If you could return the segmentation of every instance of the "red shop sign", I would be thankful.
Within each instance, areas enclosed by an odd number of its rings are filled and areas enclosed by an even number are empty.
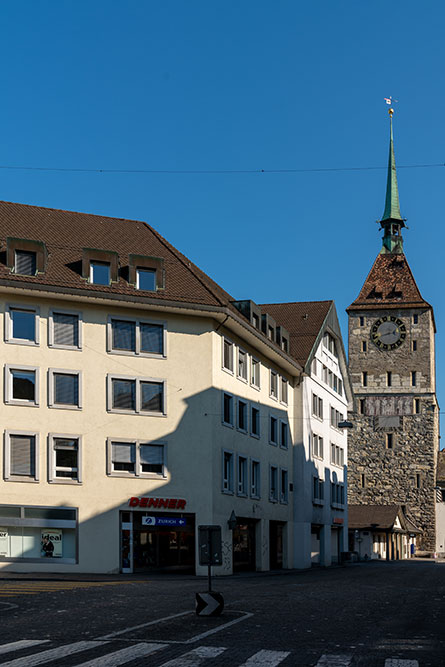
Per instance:
[[[184,510],[186,505],[186,500],[182,499],[170,498],[137,497],[136,497],[131,497],[128,503],[130,507],[153,508],[175,510]]]

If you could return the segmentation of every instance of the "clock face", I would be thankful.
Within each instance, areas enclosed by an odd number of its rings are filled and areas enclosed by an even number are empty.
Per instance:
[[[399,348],[406,338],[406,327],[402,320],[394,316],[388,316],[383,316],[374,322],[371,328],[371,339],[378,348],[382,350],[391,350]]]

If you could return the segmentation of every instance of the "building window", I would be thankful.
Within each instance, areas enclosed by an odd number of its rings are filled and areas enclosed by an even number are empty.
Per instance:
[[[63,311],[50,311],[48,334],[48,346],[66,349],[81,349],[82,345],[81,338],[81,317],[79,313]]]
[[[255,328],[258,329],[260,328],[260,324],[259,317],[256,313],[253,313],[252,316],[252,323]]]
[[[386,433],[386,448],[389,449],[393,449],[394,440],[393,433]]]
[[[390,387],[392,386],[392,372],[388,371],[387,374],[387,386]]]
[[[323,402],[322,398],[319,397],[313,393],[312,396],[312,414],[322,420],[323,418]]]
[[[420,414],[421,410],[420,399],[414,399],[414,413],[416,414]]]
[[[260,437],[260,412],[259,408],[252,406],[251,407],[251,435],[255,437]]]
[[[330,425],[335,428],[338,429],[339,427],[339,423],[343,421],[343,416],[341,413],[331,406],[330,409]]]
[[[109,438],[107,442],[108,456],[108,467],[107,471],[108,475],[121,476],[150,477],[166,477],[166,445],[163,443],[153,443],[140,440],[131,441]]]
[[[251,360],[251,385],[257,388],[261,387],[260,386],[260,362],[252,357]]]
[[[131,378],[123,376],[114,376],[108,375],[108,406],[110,411],[139,413],[143,414],[158,415],[165,415],[165,381],[156,380],[148,378]]]
[[[366,326],[365,325],[365,320],[364,316],[360,316],[359,319],[359,323],[360,327]]]
[[[250,467],[250,487],[251,491],[250,493],[252,498],[259,499],[261,490],[260,483],[260,462],[256,460],[252,459]]]
[[[367,341],[362,341],[362,352],[366,352],[367,350]]]
[[[281,339],[281,349],[286,353],[288,353],[288,342],[287,338],[283,337]]]
[[[344,464],[344,452],[342,448],[332,443],[331,444],[331,463],[338,466],[342,467]]]
[[[35,406],[39,406],[39,375],[37,367],[23,366],[19,366],[5,365],[5,402],[9,404]]]
[[[270,415],[269,430],[269,441],[271,445],[277,446],[278,444],[278,421],[275,417],[271,416]]]
[[[323,459],[324,454],[323,439],[321,436],[314,434],[312,436],[312,452],[313,456],[318,458]]]
[[[82,482],[81,447],[81,437],[61,434],[49,434],[49,482],[78,483]]]
[[[39,345],[39,325],[38,308],[15,306],[7,306],[5,320],[5,341],[9,343],[15,343],[29,345]]]
[[[285,378],[281,378],[281,402],[287,405],[288,401],[288,382]]]
[[[165,325],[146,321],[110,318],[108,322],[108,351],[123,354],[133,354],[147,356],[165,356]]]
[[[417,351],[417,340],[413,340],[412,343],[412,351]]]
[[[234,456],[232,452],[228,451],[223,451],[223,459],[222,463],[223,467],[222,474],[222,491],[225,493],[233,493],[233,462]]]
[[[322,503],[324,499],[324,481],[317,475],[313,475],[313,503]]]
[[[311,371],[314,376],[317,376],[317,359],[314,358],[312,361],[311,367]]]
[[[247,458],[239,455],[238,458],[238,465],[237,496],[247,496],[248,473],[247,470]]]
[[[223,338],[223,368],[233,374],[233,366],[234,346],[232,342],[226,338]]]
[[[280,445],[282,448],[287,449],[288,447],[288,432],[289,434],[288,426],[287,422],[280,420]]]
[[[49,369],[48,373],[49,403],[49,407],[70,408],[76,408],[78,409],[82,407],[82,402],[81,371],[76,371],[53,369]]]
[[[140,290],[151,291],[156,291],[156,286],[157,282],[156,275],[156,270],[152,269],[136,268],[136,288]]]
[[[237,427],[237,429],[245,433],[247,432],[248,425],[247,408],[247,403],[239,398],[238,401]]]
[[[110,263],[92,260],[90,263],[90,267],[89,282],[93,284],[100,285],[109,285],[111,273],[110,272]]]
[[[269,470],[269,500],[272,502],[278,502],[278,467],[270,465]]]
[[[361,488],[366,488],[366,478],[364,473],[362,473],[360,477],[360,484]]]
[[[328,384],[328,370],[326,366],[324,365],[322,365],[322,378],[324,383]]]
[[[288,477],[288,473],[287,469],[281,468],[280,471],[280,503],[284,504],[288,504],[288,494],[289,488]]]
[[[359,413],[363,415],[367,414],[366,413],[366,399],[362,399],[359,399]]]
[[[247,382],[248,368],[248,358],[247,353],[240,349],[238,351],[238,377],[243,380]]]
[[[418,324],[418,316],[419,315],[415,314],[413,316],[413,324]]]
[[[278,399],[278,377],[277,373],[271,370],[270,373],[270,396],[275,399]]]
[[[336,342],[335,341],[334,337],[328,332],[326,332],[323,337],[323,344],[326,349],[336,358],[337,358]]]
[[[368,375],[366,371],[363,371],[362,374],[362,383],[363,387],[367,387],[368,379]]]
[[[229,426],[234,427],[234,416],[233,409],[234,399],[232,395],[228,393],[224,392],[223,395],[223,407],[222,405],[223,413],[223,424]]]
[[[411,386],[416,386],[417,382],[417,380],[416,371],[411,371]]]
[[[416,474],[416,487],[417,489],[421,488],[421,478],[420,474]]]
[[[331,505],[344,505],[344,485],[335,482],[331,482]]]
[[[37,433],[22,431],[5,431],[5,449],[4,472],[4,479],[14,481],[39,481],[39,436]]]
[[[36,253],[27,251],[19,250],[15,250],[14,273],[22,275],[35,276],[37,271]]]

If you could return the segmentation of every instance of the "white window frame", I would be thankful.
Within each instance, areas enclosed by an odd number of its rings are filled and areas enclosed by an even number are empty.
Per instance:
[[[48,346],[53,348],[71,350],[79,351],[82,350],[82,342],[83,316],[82,312],[78,311],[54,308],[49,311],[48,342]],[[65,345],[58,344],[54,342],[54,314],[58,314],[76,316],[78,319],[78,342],[77,346]]]
[[[282,504],[288,504],[289,498],[289,476],[287,468],[280,467],[279,472],[279,502]],[[285,484],[283,489],[283,472],[285,475]]]
[[[221,340],[222,342],[222,363],[221,365],[223,370],[231,375],[234,375],[235,348],[234,343],[226,336],[222,336]],[[224,366],[225,360],[225,356],[224,352],[225,348],[225,342],[230,346],[231,354],[231,368]]]
[[[83,394],[82,379],[82,371],[78,370],[68,369],[48,368],[48,407],[56,409],[81,410],[83,406],[82,398]],[[55,403],[55,382],[54,375],[57,374],[61,374],[74,376],[78,376],[78,405],[70,404]]]
[[[278,401],[278,394],[279,390],[278,381],[278,374],[277,372],[270,369],[270,381],[269,394],[271,399]],[[275,394],[274,391],[274,381],[275,383]]]
[[[289,383],[286,378],[285,378],[281,376],[280,379],[280,402],[285,405],[288,405],[289,397]],[[283,394],[286,393],[287,394],[284,398]],[[284,393],[284,391],[284,387],[286,387],[286,389]]]
[[[107,411],[111,413],[146,416],[166,417],[167,413],[166,407],[167,405],[167,383],[166,379],[141,376],[121,375],[112,373],[107,375]],[[113,380],[120,380],[135,381],[135,410],[114,408],[112,407],[113,393]],[[144,411],[140,410],[141,402],[141,382],[151,382],[163,385],[163,391],[162,410],[158,412]]]
[[[234,495],[234,462],[235,456],[233,450],[223,449],[222,452],[222,470],[221,481],[222,485],[221,487],[222,493],[230,495]],[[224,475],[225,465],[224,467],[225,456],[226,454],[230,456],[230,460],[229,475],[227,478]]]
[[[248,382],[249,368],[249,357],[246,351],[238,346],[237,363],[237,378],[242,381],[246,383]],[[245,376],[241,375],[239,371],[240,369],[240,355],[244,355],[244,360]]]
[[[319,436],[318,434],[312,434],[312,453],[313,457],[323,460],[324,458],[324,440],[323,436]],[[319,445],[321,441],[321,446]]]
[[[250,403],[250,435],[256,439],[260,439],[261,435],[261,418],[260,403]],[[254,409],[258,411],[258,419],[257,424],[258,428],[258,432],[256,433],[253,432],[253,425],[254,423],[253,414],[252,414]]]
[[[167,442],[163,440],[158,440],[150,441],[143,439],[112,437],[107,437],[107,475],[111,477],[136,478],[157,479],[167,479]],[[112,443],[121,443],[135,445],[135,472],[121,470],[113,470],[112,453]],[[163,468],[162,473],[150,472],[143,472],[141,463],[140,450],[141,445],[163,446]]]
[[[253,499],[261,499],[261,464],[259,460],[251,457],[250,462],[250,497]],[[255,486],[254,468],[256,467],[257,473],[257,483]]]
[[[109,354],[129,356],[138,356],[142,357],[163,359],[167,358],[167,338],[166,334],[167,326],[167,322],[142,318],[134,318],[117,315],[109,315],[107,322],[107,351]],[[112,324],[113,320],[129,322],[135,325],[135,351],[129,350],[113,349],[113,339]],[[162,326],[163,332],[163,351],[161,354],[141,351],[141,342],[140,325],[146,324],[158,326]]]
[[[243,399],[238,398],[236,402],[236,416],[237,430],[243,434],[247,434],[249,429],[249,417],[248,410],[249,406],[247,401]],[[240,404],[244,405],[245,421],[245,428],[241,428],[239,418]]]
[[[40,378],[39,367],[35,366],[28,366],[17,364],[5,364],[4,371],[4,379],[5,403],[9,405],[18,405],[30,407],[40,407]],[[24,399],[19,399],[13,398],[13,379],[12,372],[10,372],[15,370],[20,371],[30,371],[35,373],[35,400],[31,401]]]
[[[222,424],[230,428],[234,428],[235,420],[235,399],[233,394],[227,391],[223,391],[221,397],[222,400],[221,405],[221,416]],[[231,400],[231,422],[226,422],[224,418],[225,417],[224,410],[224,396],[227,395]]]
[[[261,362],[257,359],[251,355],[250,372],[250,384],[254,389],[259,390],[261,385]],[[257,384],[254,375],[254,368],[257,368],[258,382]]]
[[[77,434],[48,433],[48,482],[52,483],[77,485],[82,484],[82,435]],[[57,477],[56,470],[56,451],[54,447],[56,438],[65,439],[70,439],[77,440],[77,478],[75,479]]]
[[[157,292],[157,281],[158,275],[157,273],[158,269],[154,269],[150,267],[136,267],[136,289],[143,291],[150,292]],[[140,272],[144,273],[145,272],[150,272],[154,274],[154,290],[147,290],[140,287]]]
[[[270,464],[269,467],[269,501],[273,503],[278,503],[279,499],[279,470],[278,466]],[[273,489],[272,485],[273,475],[274,471],[276,476],[275,485],[275,494],[273,494]]]
[[[31,483],[35,483],[40,481],[40,467],[39,444],[39,433],[34,431],[27,431],[21,430],[9,429],[4,431],[4,460],[3,464],[4,478],[5,481],[9,481]],[[11,452],[10,441],[11,436],[16,436],[29,436],[34,437],[35,451],[35,469],[33,477],[20,476],[11,474],[10,456]]]
[[[279,441],[279,446],[283,449],[287,450],[289,447],[289,425],[287,421],[285,420],[280,419],[279,422],[279,435],[278,433]],[[286,435],[285,441],[283,444],[283,437],[282,439],[283,431],[283,427],[285,427],[285,431]]]
[[[248,459],[246,456],[238,454],[237,457],[237,496],[242,497],[248,497]],[[244,474],[240,475],[240,467],[242,461],[243,467],[243,473]]]
[[[269,443],[273,446],[278,446],[279,442],[279,431],[278,433],[279,426],[279,422],[278,418],[273,415],[269,415]],[[276,440],[272,440],[272,420],[275,420],[276,428]]]
[[[35,347],[40,345],[40,308],[36,306],[29,306],[25,304],[19,304],[15,303],[6,305],[4,323],[4,338],[6,343],[31,346]],[[34,340],[28,340],[13,337],[13,324],[11,314],[11,310],[19,310],[27,312],[34,313],[34,324],[35,328],[34,333]]]

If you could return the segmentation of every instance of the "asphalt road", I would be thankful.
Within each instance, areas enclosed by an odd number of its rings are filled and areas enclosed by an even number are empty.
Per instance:
[[[206,580],[189,577],[160,576],[23,578],[16,574],[0,580],[0,667],[31,667],[38,664],[68,667],[141,667],[222,667],[328,666],[335,667],[445,667],[445,562],[408,561],[388,563],[371,563],[293,573],[236,576],[214,580],[214,589],[222,593],[225,601],[225,612],[218,618],[197,617],[194,611],[195,593],[206,590]]]

